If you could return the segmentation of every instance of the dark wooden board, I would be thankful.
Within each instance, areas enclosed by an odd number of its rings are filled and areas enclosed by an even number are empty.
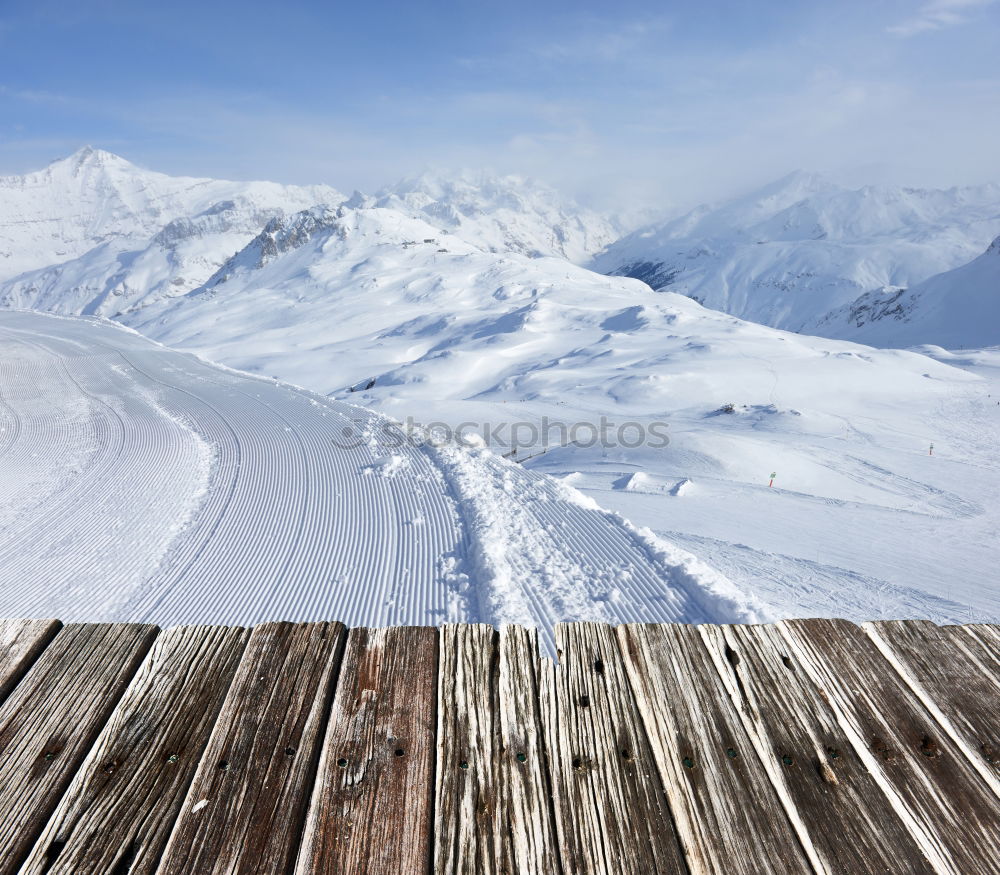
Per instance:
[[[963,749],[968,759],[992,788],[1000,798],[1000,680],[995,673],[995,660],[969,636],[953,636],[928,621],[880,621],[867,624],[863,627],[893,664],[925,706]]]
[[[630,678],[691,873],[725,872],[732,875],[773,873],[777,875],[812,872],[808,858],[740,719],[709,653],[695,626],[675,624],[619,626],[618,633]]]
[[[71,875],[84,872],[152,873],[156,868],[238,662],[246,640],[245,630],[222,627],[177,627],[161,633],[66,792],[21,872],[25,875]]]
[[[439,649],[437,749],[434,837],[434,872],[438,875],[485,875],[499,871],[498,815],[500,739],[498,735],[498,636],[492,626],[460,624],[441,627]]]
[[[552,775],[563,870],[567,873],[619,873],[623,875],[651,875],[685,871],[661,780],[634,700],[614,629],[604,624],[578,623],[556,626],[555,635],[560,660],[552,686],[544,684],[542,707],[551,710],[545,721],[550,730],[549,747],[552,751]]]
[[[425,872],[431,864],[437,687],[438,631],[433,628],[395,628],[373,630],[351,629],[325,738],[296,868],[299,875],[334,872],[360,875]]]
[[[898,875],[923,875],[934,871],[906,826],[888,804],[881,787],[855,752],[818,687],[788,654],[788,645],[774,626],[699,626],[699,631],[728,690],[755,749],[818,871],[853,873],[894,873]]]
[[[346,633],[340,623],[267,623],[254,628],[158,870],[163,875],[226,873],[288,873],[295,861]]]
[[[534,873],[541,875],[558,875],[561,871],[552,797],[550,770],[551,753],[548,749],[540,703],[542,676],[553,671],[551,661],[539,659],[537,630],[505,625],[500,631],[499,692],[500,751],[497,763],[500,779],[500,829],[501,871],[507,875]]]
[[[62,624],[56,620],[0,619],[0,703],[2,703],[48,644],[58,632]]]
[[[927,857],[942,870],[967,875],[996,875],[998,868],[995,849],[1000,848],[1000,801],[954,742],[923,706],[919,699],[861,628],[843,620],[790,620],[778,624],[794,658],[824,692],[858,755],[880,781],[889,803],[900,813]]]
[[[153,626],[116,624],[72,625],[62,628],[0,708],[0,875],[16,872],[37,839],[64,792],[150,648],[158,630]]]

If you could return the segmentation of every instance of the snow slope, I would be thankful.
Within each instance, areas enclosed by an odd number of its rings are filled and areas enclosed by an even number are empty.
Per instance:
[[[1000,346],[1000,236],[984,253],[969,263],[931,278],[910,288],[889,288],[868,293],[845,307],[828,315],[820,326],[824,333],[835,334],[877,346],[893,346],[908,347],[929,344],[955,349]]]
[[[383,419],[364,410],[267,380],[255,379],[158,346],[113,324],[19,312],[0,312],[0,451],[5,475],[0,482],[0,615],[57,615],[67,620],[147,620],[162,623],[253,623],[271,619],[337,618],[354,625],[423,624],[449,620],[538,623],[550,643],[552,623],[560,619],[721,621],[760,618],[755,603],[693,557],[637,531],[565,486],[485,452],[399,440]]]
[[[750,194],[716,206],[702,206],[684,216],[635,231],[599,254],[591,264],[598,272],[638,277],[654,287],[689,295],[709,307],[772,326],[798,331],[824,334],[826,313],[854,302],[861,295],[887,286],[909,286],[964,264],[982,252],[1000,230],[1000,184],[938,190],[867,186],[857,190],[847,189],[818,174],[798,172]]]
[[[422,244],[428,226],[391,210],[340,208],[296,216],[233,258],[204,289],[122,315],[133,327],[158,340],[252,372],[277,377],[405,419],[468,427],[502,455],[518,447],[527,467],[556,475],[633,522],[721,567],[742,590],[756,594],[778,616],[925,617],[948,621],[1000,618],[999,596],[987,582],[1000,557],[1000,475],[995,464],[1000,441],[1000,387],[988,369],[971,372],[959,362],[943,363],[912,352],[881,351],[851,343],[782,332],[712,311],[681,295],[655,292],[636,280],[599,276],[559,260],[488,254],[455,238]],[[636,423],[652,436],[658,423],[670,434],[669,447],[635,446],[634,426],[617,447],[594,446],[587,429],[608,418],[613,439],[622,423]],[[542,433],[547,418],[551,445],[546,453]]]

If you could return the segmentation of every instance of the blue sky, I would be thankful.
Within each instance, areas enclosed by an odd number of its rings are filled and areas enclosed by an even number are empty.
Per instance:
[[[164,172],[330,184],[367,190],[427,167],[470,167],[531,174],[601,205],[689,203],[744,189],[797,168],[827,170],[852,181],[944,185],[1000,179],[995,165],[1000,146],[1000,3],[989,0],[877,0],[840,2],[578,2],[275,3],[0,0],[0,173],[24,172],[89,142]]]

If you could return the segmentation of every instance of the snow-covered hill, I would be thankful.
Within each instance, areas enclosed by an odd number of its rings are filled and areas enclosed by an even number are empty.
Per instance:
[[[270,216],[297,211],[320,202],[337,203],[344,198],[329,186],[285,186],[267,182],[237,182],[169,176],[140,168],[108,152],[87,147],[41,170],[21,176],[0,177],[0,280],[67,262],[93,252],[98,272],[104,268],[102,258],[156,246],[163,252],[179,250],[182,239],[217,234],[236,236],[218,241],[221,246],[243,245],[247,240],[240,233],[253,235]],[[74,282],[98,283],[94,267],[78,264],[61,279],[48,278],[47,289],[66,293]],[[118,269],[127,272],[135,254],[121,262]]]
[[[869,186],[851,191],[821,175],[797,172],[753,193],[716,206],[702,206],[684,216],[633,232],[597,256],[592,266],[600,272],[638,277],[654,287],[689,295],[707,306],[764,324],[796,331],[823,332],[825,315],[869,292],[889,286],[910,286],[972,260],[1000,231],[1000,185],[933,190]]]
[[[762,618],[753,602],[694,557],[636,529],[567,486],[486,453],[392,439],[384,420],[368,411],[269,381],[251,378],[163,348],[114,324],[6,311],[0,314],[0,457],[0,615],[62,617],[85,620],[250,624],[270,620],[340,619],[352,625],[429,624],[451,621],[535,624],[551,650],[553,623],[564,618],[601,621],[749,621]]]
[[[969,263],[931,278],[910,288],[889,288],[870,292],[848,305],[828,315],[820,326],[824,333],[848,338],[876,346],[906,347],[931,344],[951,349],[978,348],[1000,345],[1000,236],[984,253]]]

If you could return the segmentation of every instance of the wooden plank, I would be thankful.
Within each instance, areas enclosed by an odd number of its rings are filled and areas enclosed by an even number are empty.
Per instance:
[[[552,766],[557,821],[563,867],[566,873],[620,873],[626,875],[685,872],[663,789],[632,693],[614,629],[604,624],[576,623],[556,626],[555,635],[560,657],[550,698],[542,703],[551,710],[549,747],[553,751]]]
[[[393,628],[376,630],[354,629],[350,632],[323,747],[296,870],[301,875],[334,871],[362,875],[426,871],[431,863],[431,833],[434,778],[438,641],[436,628]]]
[[[727,691],[695,626],[675,625],[625,625],[618,630],[627,668],[691,873],[792,873],[813,871],[808,858],[732,704]]]
[[[823,690],[857,754],[880,782],[889,802],[914,835],[928,859],[938,870],[968,875],[996,875],[996,848],[1000,847],[1000,802],[951,738],[940,727],[862,629],[842,620],[791,620],[778,624],[795,660]]]
[[[0,708],[0,875],[15,872],[24,860],[75,773],[150,648],[157,631],[154,626],[125,624],[70,625],[60,631]]]
[[[498,722],[497,661],[498,657],[497,634],[491,625],[460,625],[441,626],[439,646],[437,748],[434,840],[434,871],[440,874],[483,875],[499,871],[498,810],[499,794],[497,760],[500,754],[496,731]]]
[[[772,626],[700,626],[699,631],[770,779],[775,787],[817,871],[829,873],[850,872],[866,873],[891,872],[901,875],[923,875],[934,871],[907,827],[886,802],[882,789],[856,754],[819,689],[790,657],[784,637]]]
[[[71,875],[82,872],[127,872],[131,875],[154,872],[243,650],[247,634],[243,630],[220,627],[178,627],[161,633],[73,780],[21,872],[25,875]]]
[[[245,872],[287,874],[295,860],[305,816],[346,633],[340,623],[267,623],[254,628],[158,870],[161,875],[174,875]]]
[[[43,619],[36,620],[22,619],[0,619],[0,703],[2,703],[34,662],[42,651],[51,641],[63,625],[57,620]]]
[[[501,871],[505,873],[539,873],[543,875],[557,875],[561,871],[550,780],[550,752],[547,748],[540,703],[542,674],[552,672],[551,661],[539,659],[537,630],[514,626],[506,626],[500,629],[499,706],[501,750],[498,765],[501,792],[500,819]]]
[[[864,624],[863,628],[928,710],[948,733],[999,798],[1000,796],[1000,678],[996,673],[996,661],[969,636],[952,636],[929,621],[881,621]]]
[[[948,626],[942,627],[946,634],[956,636],[965,639],[972,638],[978,646],[987,652],[988,657],[982,661],[987,666],[994,677],[1000,676],[1000,626],[981,624],[972,624],[963,626]]]

